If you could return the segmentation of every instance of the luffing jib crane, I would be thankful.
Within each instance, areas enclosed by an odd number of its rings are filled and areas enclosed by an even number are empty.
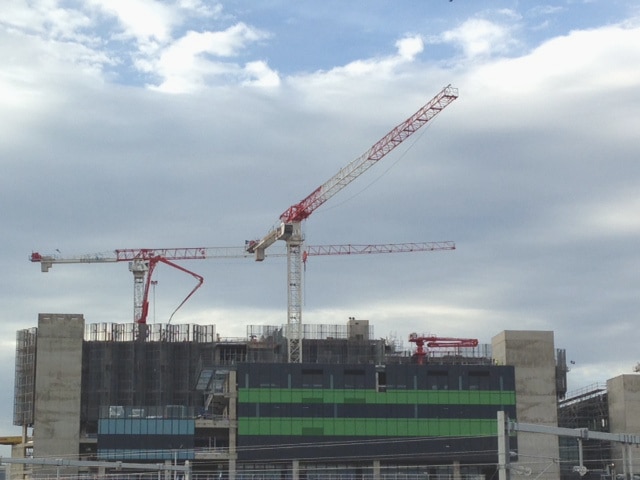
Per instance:
[[[42,272],[47,272],[55,264],[82,264],[124,262],[129,262],[129,269],[134,275],[134,322],[145,325],[149,309],[149,292],[152,274],[158,263],[164,263],[191,275],[197,280],[197,284],[171,315],[169,321],[180,307],[188,300],[203,283],[203,277],[173,262],[177,260],[199,260],[212,259],[253,258],[252,254],[248,253],[245,247],[195,247],[189,248],[127,249],[117,249],[112,252],[65,256],[61,254],[41,254],[33,251],[29,258],[31,262],[40,263]],[[434,242],[358,245],[351,244],[341,245],[327,245],[307,246],[304,255],[304,261],[310,256],[417,252],[445,250],[455,250],[454,242],[445,242]],[[285,251],[275,250],[270,251],[270,256],[282,257],[286,255]]]
[[[354,160],[301,201],[291,206],[280,215],[278,225],[267,233],[262,239],[249,242],[247,251],[255,254],[256,261],[262,261],[265,257],[265,250],[278,240],[285,240],[287,249],[288,267],[288,306],[287,323],[289,328],[288,345],[289,363],[302,363],[301,338],[302,314],[302,292],[303,238],[301,222],[306,219],[320,206],[344,188],[433,118],[458,97],[458,90],[450,85],[441,90],[437,95],[410,117],[390,131],[362,155]]]

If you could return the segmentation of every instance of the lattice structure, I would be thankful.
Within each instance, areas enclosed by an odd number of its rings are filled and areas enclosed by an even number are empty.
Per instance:
[[[585,428],[591,431],[609,432],[608,392],[605,384],[593,384],[585,388],[567,393],[567,398],[558,404],[558,426],[568,428]],[[589,439],[583,441],[584,465],[590,470],[604,470],[611,461],[611,443],[606,441]],[[575,439],[565,438],[560,440],[561,455],[568,465],[577,465],[578,459],[578,451]]]
[[[17,331],[16,352],[14,398],[14,412],[13,421],[14,425],[24,426],[30,426],[34,423],[35,375],[36,349],[37,335],[37,327],[28,329]]]
[[[85,341],[105,341],[124,342],[133,341],[160,342],[164,341],[169,342],[185,342],[208,343],[216,341],[216,332],[215,325],[177,324],[146,324],[141,326],[134,323],[117,324],[115,323],[92,323],[85,326]]]

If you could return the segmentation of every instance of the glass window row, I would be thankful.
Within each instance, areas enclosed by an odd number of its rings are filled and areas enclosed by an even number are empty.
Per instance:
[[[366,404],[362,405],[338,404],[320,404],[254,403],[243,403],[238,405],[238,417],[265,417],[288,418],[292,417],[305,418],[451,418],[495,419],[499,410],[506,411],[510,418],[515,418],[515,406],[495,405],[389,405]]]
[[[354,366],[334,365],[318,365],[311,368],[304,365],[260,364],[240,364],[238,368],[238,383],[241,388],[304,388],[327,389],[381,389],[379,388],[406,390],[509,390],[515,389],[514,368],[509,366],[473,366],[457,365],[448,367],[421,365],[388,365],[382,368],[371,365]]]
[[[195,420],[191,419],[187,420],[173,419],[101,419],[98,423],[98,434],[113,435],[113,434],[128,435],[193,435],[195,430]]]

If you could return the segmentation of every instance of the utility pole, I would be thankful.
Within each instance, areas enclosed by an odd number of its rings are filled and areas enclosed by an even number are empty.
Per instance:
[[[510,458],[509,437],[507,429],[507,425],[506,416],[504,411],[497,411],[498,449],[498,466],[499,480],[510,480],[510,469],[509,460]]]

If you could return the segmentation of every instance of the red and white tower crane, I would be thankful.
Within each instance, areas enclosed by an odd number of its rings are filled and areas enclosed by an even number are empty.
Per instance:
[[[31,262],[40,263],[42,272],[47,272],[55,264],[81,264],[129,262],[129,269],[134,275],[134,322],[145,325],[149,310],[149,291],[152,284],[152,274],[158,263],[163,263],[191,275],[197,280],[197,284],[174,311],[170,317],[169,322],[175,313],[195,292],[203,283],[203,277],[175,263],[173,261],[242,258],[253,258],[252,254],[247,252],[246,247],[195,247],[191,248],[129,249],[118,249],[111,252],[66,256],[59,254],[41,254],[34,251],[29,258]],[[432,242],[358,245],[353,244],[308,246],[304,252],[304,261],[310,256],[397,253],[455,250],[454,242],[446,241],[444,242]],[[281,257],[286,255],[285,250],[273,250],[268,255]]]
[[[288,310],[287,323],[289,328],[288,337],[288,345],[289,363],[302,363],[301,339],[302,315],[302,292],[303,238],[301,222],[309,217],[315,210],[387,155],[392,150],[433,118],[458,97],[458,90],[448,85],[414,114],[389,132],[363,154],[354,160],[301,201],[291,206],[280,215],[278,225],[267,233],[262,239],[250,242],[247,248],[248,252],[254,253],[257,262],[265,259],[265,250],[278,240],[285,240],[287,249],[288,281]]]

